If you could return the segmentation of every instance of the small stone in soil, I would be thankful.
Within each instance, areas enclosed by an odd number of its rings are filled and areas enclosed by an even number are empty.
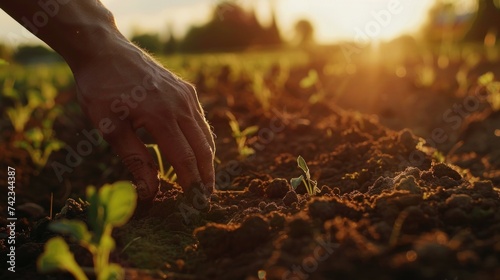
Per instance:
[[[291,188],[290,184],[289,184],[288,180],[281,178],[276,178],[271,181],[266,183],[265,193],[268,198],[273,199],[280,199],[284,197]]]
[[[442,163],[436,163],[432,168],[432,172],[435,177],[439,178],[447,176],[455,180],[459,180],[462,178],[460,174],[455,170],[446,164]]]
[[[288,191],[283,199],[283,203],[287,206],[291,206],[294,202],[297,203],[299,202],[298,197],[295,191],[291,190],[292,191]]]

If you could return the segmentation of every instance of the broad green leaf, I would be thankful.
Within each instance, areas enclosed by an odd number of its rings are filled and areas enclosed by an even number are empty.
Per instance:
[[[303,157],[299,155],[297,159],[298,167],[302,169],[303,170],[305,174],[307,179],[310,179],[310,176],[309,169]]]
[[[115,264],[110,264],[102,270],[98,276],[98,280],[113,280],[124,279],[124,270],[119,265]]]
[[[300,176],[296,178],[292,178],[290,181],[291,187],[292,185],[293,189],[295,189],[300,185],[303,180],[303,175],[300,175]]]
[[[83,221],[77,220],[72,220],[62,219],[64,220],[57,221],[49,225],[49,229],[50,229],[56,232],[64,234],[68,234],[80,242],[87,243],[91,240],[91,234],[88,230],[86,225]]]
[[[49,240],[45,245],[45,249],[42,255],[38,258],[37,263],[38,272],[45,273],[61,270],[70,272],[77,280],[81,280],[88,279],[85,274],[76,262],[73,255],[70,251],[68,246],[62,237],[56,237]]]
[[[257,132],[259,128],[258,126],[251,126],[246,128],[240,133],[244,136],[249,136],[254,134],[257,133]]]
[[[9,65],[9,63],[5,60],[0,58],[0,66]]]
[[[482,75],[478,78],[478,83],[483,86],[485,86],[492,82],[493,82],[494,78],[494,74],[492,72],[488,72]]]
[[[137,197],[136,192],[132,184],[127,181],[120,181],[110,185],[106,185],[101,188],[99,197],[100,203],[105,206],[105,223],[114,226],[120,226],[126,223],[133,214],[136,206],[136,201]]]

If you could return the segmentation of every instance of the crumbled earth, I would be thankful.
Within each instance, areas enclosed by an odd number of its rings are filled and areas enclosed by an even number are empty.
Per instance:
[[[114,231],[119,246],[112,258],[125,266],[150,270],[146,276],[159,279],[164,275],[180,279],[258,279],[258,270],[266,271],[266,279],[400,279],[497,279],[500,275],[500,190],[496,185],[454,165],[434,161],[431,156],[419,150],[419,139],[408,130],[394,131],[385,128],[372,118],[357,116],[334,108],[322,107],[310,112],[311,124],[293,125],[293,118],[288,129],[274,135],[273,139],[258,156],[241,161],[235,170],[230,189],[215,192],[207,209],[199,209],[185,197],[178,186],[164,183],[153,205],[144,216],[135,218],[127,225]],[[23,266],[33,267],[33,256],[42,253],[44,242],[53,235],[46,230],[48,219],[40,219],[31,229],[28,221],[18,240],[22,245],[18,248],[19,270],[24,271]],[[304,155],[314,178],[318,180],[321,192],[314,196],[308,195],[303,184],[294,191],[288,180],[301,174],[295,159],[298,154]],[[70,198],[56,218],[85,219],[85,204]],[[76,249],[77,259],[90,265],[87,254],[81,249]],[[273,116],[262,115],[258,123],[268,123]],[[218,172],[224,171],[225,165],[219,165]],[[322,120],[319,114],[329,117]]]
[[[297,90],[297,73],[292,72],[286,87],[289,95],[271,110],[261,110],[253,94],[247,90],[244,80],[236,82],[230,87],[221,80],[218,90],[223,93],[214,96],[199,95],[211,112],[207,117],[215,129],[218,161],[216,178],[218,190],[209,196],[210,203],[200,195],[184,194],[177,184],[163,182],[153,204],[139,207],[136,214],[128,224],[113,231],[117,247],[111,259],[126,268],[129,279],[434,279],[500,279],[500,190],[499,186],[500,144],[498,133],[500,114],[487,109],[469,115],[456,135],[456,145],[442,149],[444,158],[436,157],[436,150],[409,129],[393,130],[383,125],[378,117],[343,110],[327,102],[308,103],[308,96]],[[66,218],[86,220],[86,203],[79,198],[90,177],[95,185],[129,177],[107,145],[103,144],[86,161],[95,163],[86,171],[74,171],[63,184],[41,176],[40,181],[20,176],[19,183],[33,186],[33,192],[19,193],[19,205],[23,205],[17,225],[17,272],[14,276],[2,269],[1,279],[69,279],[67,274],[40,275],[36,273],[35,260],[43,251],[43,244],[55,234],[47,230],[50,219],[46,217],[50,203],[46,192],[54,192],[54,219]],[[256,153],[243,159],[238,154],[225,112],[228,106],[235,114],[242,128],[258,124],[259,132],[248,139],[248,144]],[[289,179],[303,175],[296,162],[299,155],[303,156],[309,166],[311,179],[318,181],[319,193],[309,195],[303,183],[293,190]],[[6,219],[0,219],[0,262],[6,264]],[[71,248],[80,264],[87,267],[92,265],[89,253],[73,243]],[[88,128],[88,123],[72,123],[62,136],[68,142],[76,142],[74,135],[83,128]],[[25,154],[10,151],[2,144],[0,150],[9,155],[7,163],[23,164],[27,160]],[[230,90],[237,92],[241,98],[227,99]],[[53,160],[64,160],[64,154],[54,154]],[[198,88],[203,89],[203,81],[198,81]],[[62,128],[66,119],[57,124]]]

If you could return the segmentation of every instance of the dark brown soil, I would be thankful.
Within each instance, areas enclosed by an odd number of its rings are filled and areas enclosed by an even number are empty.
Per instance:
[[[428,141],[433,129],[444,124],[428,120],[422,124],[409,121],[408,107],[392,108],[391,115],[365,110],[378,116],[340,109],[335,103],[350,109],[347,97],[309,104],[309,94],[297,84],[307,69],[320,67],[313,63],[291,71],[283,92],[277,91],[272,110],[263,111],[243,78],[228,83],[223,78],[216,88],[208,89],[203,80],[197,81],[202,101],[209,112],[208,117],[217,135],[217,191],[210,196],[210,203],[199,202],[200,196],[184,195],[178,186],[164,182],[156,199],[124,227],[114,230],[117,246],[112,260],[134,270],[128,272],[131,279],[260,279],[311,279],[500,279],[500,114],[482,103],[482,109],[467,115],[459,129],[448,132],[453,141],[434,146]],[[33,174],[26,154],[10,148],[9,143],[1,143],[0,148],[5,164],[14,164],[29,175],[19,176],[18,206],[30,203],[49,209],[48,194],[54,192],[56,216],[85,220],[85,206],[78,201],[85,186],[129,178],[107,145],[102,145],[61,184],[46,169],[38,175]],[[2,269],[2,279],[66,279],[66,274],[43,276],[36,273],[35,260],[42,251],[44,242],[53,235],[47,229],[47,210],[26,206],[18,222],[17,272],[14,278]],[[233,111],[242,128],[258,124],[259,132],[247,141],[256,154],[240,160],[225,114],[226,109]],[[69,120],[59,120],[57,134],[68,143],[78,142],[77,132],[91,127],[83,121],[77,108],[67,113]],[[296,161],[299,154],[304,157],[321,192],[313,196],[308,194],[304,185],[292,190],[289,179],[302,175]],[[451,94],[439,97],[439,102],[428,92],[417,102],[430,106],[438,114],[462,99]],[[87,252],[73,244],[72,248],[81,265],[92,266]],[[396,81],[412,94],[422,93],[408,80]],[[392,77],[382,73],[383,81],[376,90],[387,90]],[[453,91],[453,84],[431,89],[429,92]],[[2,242],[0,260],[5,264],[6,246]],[[0,220],[1,234],[5,238],[5,217]],[[55,153],[52,160],[63,160],[65,154]],[[444,155],[444,163],[435,155],[436,148]],[[353,100],[358,96],[353,89],[362,86],[352,84]],[[412,109],[414,115],[426,115],[419,109]],[[355,80],[364,81],[361,69]],[[228,101],[228,91],[238,97]],[[73,100],[65,106],[74,106]]]

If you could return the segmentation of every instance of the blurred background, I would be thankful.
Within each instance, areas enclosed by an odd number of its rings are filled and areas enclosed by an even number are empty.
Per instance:
[[[298,0],[239,0],[225,1],[217,0],[163,1],[153,0],[120,2],[115,0],[104,0],[103,2],[114,14],[119,29],[128,37],[151,52],[160,55],[195,52],[234,51],[296,46],[306,44],[330,45],[350,41],[362,44],[387,42],[408,34],[417,40],[424,40],[430,43],[441,42],[482,42],[488,34],[494,39],[499,26],[497,0],[431,0],[415,1],[363,0],[343,1],[315,0],[306,2]],[[35,36],[30,34],[16,22],[1,11],[0,21],[1,57],[8,61],[22,61],[31,60],[27,51],[31,48],[34,55],[40,60],[44,50],[38,46],[44,46]]]
[[[312,106],[320,104],[371,115],[390,129],[410,128],[415,134],[425,139],[431,139],[436,128],[442,128],[447,137],[446,141],[431,143],[440,158],[472,166],[482,177],[500,180],[496,166],[500,165],[499,131],[500,89],[497,78],[500,74],[498,34],[500,30],[500,0],[422,0],[418,1],[376,0],[240,0],[229,1],[209,0],[157,0],[129,1],[105,0],[104,4],[113,12],[119,29],[135,43],[149,52],[168,68],[195,84],[210,121],[214,124],[216,134],[224,136],[228,121],[225,111],[231,111],[242,125],[250,126],[257,116],[276,110],[296,114],[306,120]],[[27,194],[30,201],[39,201],[50,192],[55,192],[61,204],[72,191],[92,183],[97,185],[128,176],[106,143],[97,146],[74,166],[59,167],[86,137],[82,131],[93,129],[76,102],[74,81],[68,67],[60,57],[4,13],[0,11],[0,140],[1,164],[20,166],[20,184],[33,187],[34,191]],[[452,157],[459,150],[480,154],[471,161]],[[224,161],[235,157],[234,153],[224,154],[225,149],[220,149],[219,160]],[[222,137],[217,144],[228,148],[233,142]],[[472,116],[484,125],[470,126]],[[479,136],[470,131],[486,132]]]

